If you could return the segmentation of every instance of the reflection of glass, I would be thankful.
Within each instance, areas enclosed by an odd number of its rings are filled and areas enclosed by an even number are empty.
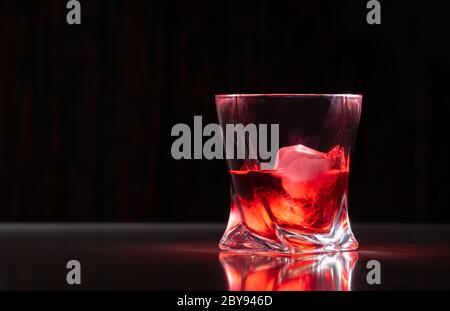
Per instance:
[[[226,273],[229,290],[270,291],[281,291],[285,290],[302,291],[322,290],[331,291],[347,291],[351,290],[351,279],[352,273],[359,255],[355,252],[331,253],[306,256],[293,257],[285,256],[271,256],[243,254],[222,252],[219,257],[221,263]]]
[[[358,129],[361,107],[362,96],[358,95],[272,94],[268,95],[245,95],[216,95],[216,105],[220,123],[225,132],[228,125],[248,126],[266,124],[279,125],[278,149],[273,166],[267,164],[260,159],[251,158],[248,151],[243,158],[227,158],[231,180],[231,210],[228,225],[220,244],[221,249],[234,251],[243,250],[288,253],[296,252],[309,253],[321,251],[355,250],[358,246],[350,227],[347,204],[351,154]],[[245,145],[245,150],[256,150],[256,144],[249,139],[247,133],[236,133],[240,138],[235,142],[236,146]]]

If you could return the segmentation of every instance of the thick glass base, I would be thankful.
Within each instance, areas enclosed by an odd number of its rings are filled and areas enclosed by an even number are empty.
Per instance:
[[[357,250],[358,244],[352,232],[348,218],[346,199],[345,195],[340,208],[328,232],[313,233],[315,232],[301,233],[297,230],[289,230],[282,225],[274,222],[273,227],[273,233],[270,238],[265,237],[252,230],[246,226],[245,222],[240,222],[241,217],[236,217],[233,214],[233,209],[227,229],[222,238],[219,245],[221,249],[226,251],[241,252],[276,253],[315,253]]]

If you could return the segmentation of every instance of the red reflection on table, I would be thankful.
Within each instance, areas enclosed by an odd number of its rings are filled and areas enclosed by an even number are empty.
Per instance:
[[[242,254],[223,252],[218,256],[225,271],[228,282],[228,289],[232,291],[238,290],[259,291],[313,291],[317,290],[334,291],[347,291],[351,290],[351,276],[359,255],[355,252],[348,252],[299,256],[282,256],[250,254]]]

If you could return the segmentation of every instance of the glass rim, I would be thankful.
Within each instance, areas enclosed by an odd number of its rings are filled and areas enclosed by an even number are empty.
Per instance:
[[[325,94],[313,93],[269,93],[265,94],[263,93],[259,94],[257,93],[253,94],[249,93],[250,94],[216,94],[215,97],[218,98],[225,98],[248,97],[344,97],[357,98],[361,98],[364,96],[361,94],[331,94],[323,93]]]

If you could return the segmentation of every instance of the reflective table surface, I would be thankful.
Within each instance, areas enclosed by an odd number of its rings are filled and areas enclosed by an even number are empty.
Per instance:
[[[412,225],[354,225],[353,230],[360,244],[360,250],[353,252],[294,256],[242,255],[219,251],[217,244],[225,228],[224,224],[51,224],[0,224],[0,290],[158,290],[378,290],[450,290],[450,226]],[[81,285],[68,285],[66,281],[67,262],[74,259],[81,263]],[[367,284],[367,274],[372,270],[366,266],[371,259],[380,262],[381,284]]]

